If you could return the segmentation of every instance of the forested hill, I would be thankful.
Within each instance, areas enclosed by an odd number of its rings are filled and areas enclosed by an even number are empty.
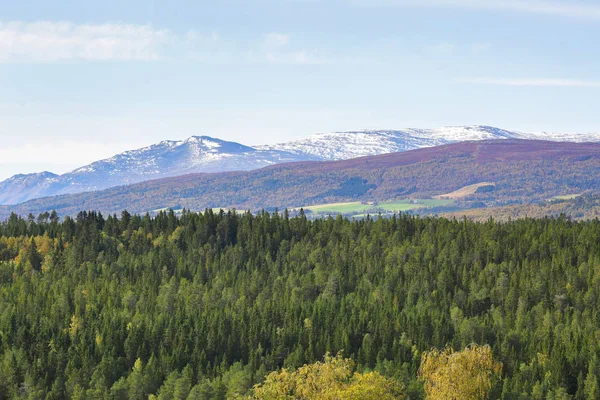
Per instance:
[[[502,363],[502,378],[492,386],[491,398],[516,399],[595,399],[599,398],[600,314],[600,221],[572,222],[566,219],[526,219],[502,224],[404,216],[352,222],[340,217],[309,221],[303,216],[288,219],[287,215],[214,213],[210,210],[202,214],[161,212],[155,218],[134,216],[124,211],[120,219],[82,212],[74,219],[42,216],[38,222],[11,217],[0,228],[0,398],[47,399],[145,399],[150,393],[160,399],[228,399],[251,394],[250,388],[269,372],[284,366],[292,369],[339,351],[356,362],[357,372],[374,370],[398,383],[413,400],[423,398],[423,388],[417,377],[422,352],[449,344],[459,350],[472,343],[490,344],[494,359]]]
[[[474,200],[499,204],[534,202],[555,196],[600,189],[600,143],[565,143],[518,140],[498,140],[500,141],[467,142],[405,152],[333,162],[304,162],[278,165],[251,172],[188,175],[115,188],[102,191],[40,199],[14,206],[0,206],[0,218],[6,218],[12,211],[24,215],[56,210],[62,215],[75,215],[80,209],[97,210],[106,213],[120,212],[123,208],[138,213],[167,208],[183,208],[200,211],[206,208],[232,208],[254,210],[304,206],[328,202],[360,201],[382,201],[411,197],[420,198],[452,192],[465,186],[482,182],[495,182],[495,191],[473,195]]]

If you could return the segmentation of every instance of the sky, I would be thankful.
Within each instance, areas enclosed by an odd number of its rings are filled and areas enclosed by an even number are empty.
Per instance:
[[[176,140],[202,134],[251,145],[281,142],[301,138],[317,132],[481,124],[522,131],[553,131],[586,132],[600,131],[600,50],[600,2],[594,0],[131,0],[0,0],[0,181],[15,174],[45,171],[62,173],[126,150],[137,148],[168,139]]]

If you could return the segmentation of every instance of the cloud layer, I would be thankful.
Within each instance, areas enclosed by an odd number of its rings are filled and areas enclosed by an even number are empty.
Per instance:
[[[569,79],[538,79],[536,78],[532,79],[526,78],[522,79],[516,78],[504,78],[482,77],[472,77],[468,78],[463,78],[458,81],[463,83],[487,85],[515,86],[518,87],[581,87],[596,88],[600,87],[600,81]]]
[[[214,60],[229,60],[259,62],[278,64],[319,64],[325,62],[316,57],[312,52],[291,46],[291,35],[280,33],[270,33],[258,38],[249,48],[239,49],[235,44],[222,39],[215,32],[206,35],[191,31],[179,34],[167,29],[157,29],[150,25],[141,25],[114,23],[94,24],[76,24],[71,22],[45,21],[28,23],[20,21],[0,22],[0,63],[50,63],[68,61],[154,61],[166,58],[185,58],[205,61]]]
[[[542,14],[576,18],[595,19],[600,19],[600,5],[589,3],[566,1],[530,0],[347,0],[353,5],[369,7],[392,7],[396,6],[401,7],[440,7],[498,11],[504,11],[526,13]]]
[[[296,49],[291,46],[291,36],[287,34],[277,33],[267,33],[264,37],[260,59],[261,61],[265,61],[272,64],[293,64],[297,65],[308,64],[326,64],[330,62],[319,58],[312,52],[301,49]]]
[[[160,58],[160,48],[171,40],[173,35],[167,30],[158,30],[146,25],[116,24],[74,24],[70,22],[47,21],[28,23],[17,21],[11,22],[0,22],[0,62],[4,63],[17,62],[54,62],[68,60],[122,60],[126,61],[137,60],[149,61]]]

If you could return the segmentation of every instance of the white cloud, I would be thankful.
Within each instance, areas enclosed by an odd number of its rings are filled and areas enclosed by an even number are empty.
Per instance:
[[[441,42],[433,45],[426,46],[425,51],[430,54],[436,55],[447,56],[454,54],[458,47],[453,43],[445,42]]]
[[[489,43],[483,42],[477,42],[469,44],[458,44],[446,41],[427,45],[425,45],[423,52],[429,55],[441,57],[446,57],[456,55],[464,55],[469,52],[476,55],[482,54],[490,50],[493,46]]]
[[[492,85],[530,87],[577,87],[600,88],[600,81],[569,79],[527,79],[503,78],[481,77],[471,77],[459,79],[459,82],[471,84]]]
[[[318,58],[315,54],[310,53],[306,51],[302,50],[303,51],[294,51],[274,52],[272,51],[264,53],[265,61],[271,64],[282,64],[305,65],[310,65],[329,64],[332,62],[327,60]]]
[[[489,43],[484,42],[480,42],[478,43],[472,43],[471,48],[472,52],[476,54],[484,53],[485,52],[491,49],[492,45]]]
[[[291,44],[291,37],[289,34],[275,33],[269,33],[264,36],[262,47],[262,60],[272,64],[292,64],[297,65],[320,64],[327,64],[331,62],[320,58],[316,55],[316,51],[310,51],[302,49],[295,49]]]
[[[600,19],[600,5],[587,3],[567,1],[529,0],[346,0],[354,5],[368,7],[438,7],[472,9],[495,11],[503,11],[528,13],[554,15],[558,16],[593,19]]]
[[[141,25],[114,23],[94,24],[77,24],[70,22],[44,21],[27,23],[20,21],[4,22],[0,21],[0,63],[49,63],[65,61],[153,61],[168,58],[184,58],[205,61],[244,61],[280,64],[321,64],[326,62],[315,55],[316,51],[294,48],[291,44],[291,35],[273,32],[260,37],[245,50],[238,48],[235,43],[222,39],[216,32],[202,34],[192,30],[181,34],[165,29],[157,29],[149,25]]]
[[[290,41],[290,34],[273,33],[269,33],[265,35],[264,46],[268,48],[281,47],[289,45]]]
[[[0,63],[23,62],[54,62],[68,60],[141,60],[146,61],[159,59],[161,55],[161,48],[174,38],[168,30],[154,28],[148,25],[140,25],[109,23],[103,24],[75,24],[71,22],[42,21],[29,23],[18,21],[11,22],[0,22]]]

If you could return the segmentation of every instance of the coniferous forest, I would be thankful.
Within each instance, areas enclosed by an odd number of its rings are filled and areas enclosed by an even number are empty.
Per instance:
[[[397,383],[409,399],[425,398],[425,386],[418,371],[424,352],[448,346],[458,351],[472,344],[489,345],[495,360],[502,364],[501,376],[494,381],[489,397],[507,399],[600,399],[600,221],[573,222],[566,218],[520,220],[503,223],[406,216],[352,221],[338,217],[310,221],[302,214],[291,219],[286,213],[207,212],[160,213],[154,217],[123,214],[105,217],[95,212],[82,212],[75,218],[59,218],[55,213],[22,219],[13,214],[0,228],[0,398],[49,399],[226,399],[253,395],[252,388],[282,366],[291,370],[323,360],[326,354],[342,354],[363,377],[373,371]]]

